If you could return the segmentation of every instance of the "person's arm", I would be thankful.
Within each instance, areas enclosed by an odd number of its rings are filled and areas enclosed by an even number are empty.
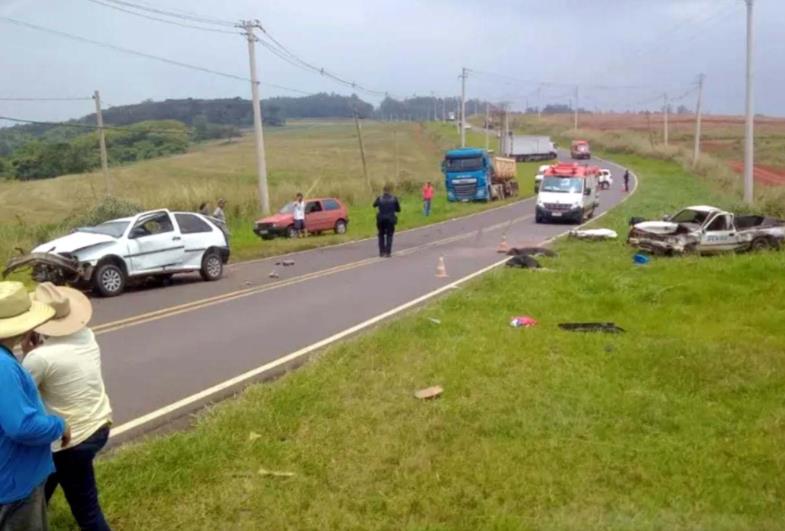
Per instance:
[[[378,208],[379,206],[379,197],[377,197],[374,202],[372,206],[375,208]]]
[[[0,427],[6,436],[18,443],[31,446],[38,446],[47,445],[61,438],[64,434],[66,426],[64,421],[59,417],[42,413],[36,403],[25,393],[21,370],[15,370],[8,368],[0,368],[0,423]]]
[[[395,211],[397,212],[401,212],[401,209],[399,201],[397,197],[395,197]]]
[[[22,362],[22,366],[29,372],[35,382],[36,386],[40,388],[41,384],[45,379],[48,371],[48,363],[45,358],[34,351],[32,351],[25,356]]]

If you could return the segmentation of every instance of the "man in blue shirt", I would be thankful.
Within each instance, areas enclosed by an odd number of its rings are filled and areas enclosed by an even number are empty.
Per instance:
[[[46,413],[35,384],[30,375],[18,362],[11,351],[36,328],[54,316],[54,309],[44,304],[32,301],[21,282],[0,282],[0,531],[44,531],[48,530],[44,485],[47,478],[54,470],[50,444],[60,439],[65,447],[70,441],[70,430],[62,419]]]

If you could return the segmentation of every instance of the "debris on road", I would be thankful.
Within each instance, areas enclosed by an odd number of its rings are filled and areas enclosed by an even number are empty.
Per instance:
[[[254,432],[250,432],[248,438],[249,442],[252,442],[262,437],[263,436],[259,434]]]
[[[282,471],[277,471],[267,470],[263,468],[259,468],[258,474],[262,476],[287,478],[296,476],[294,472]]]
[[[268,276],[269,278],[273,278],[275,279],[280,278],[280,275],[274,270],[270,272]]]
[[[564,330],[578,332],[594,332],[617,333],[625,332],[625,329],[619,327],[612,322],[590,322],[588,323],[559,323],[558,326]]]
[[[526,269],[537,269],[542,268],[540,264],[536,259],[531,256],[527,255],[516,255],[511,258],[504,264],[508,267],[514,267]]]
[[[539,256],[556,257],[558,256],[558,253],[550,249],[545,248],[541,247],[526,247],[522,248],[512,248],[508,250],[507,254],[511,256],[524,255],[539,257]]]
[[[633,256],[634,263],[640,265],[646,265],[650,262],[650,258],[646,255],[641,253],[638,253]]]
[[[442,322],[441,320],[434,318],[429,318],[429,321],[435,324],[441,324]]]
[[[282,266],[286,267],[295,265],[295,261],[294,260],[286,259],[288,260],[283,260],[275,263],[276,266]]]
[[[519,316],[511,319],[510,326],[517,328],[527,328],[535,326],[538,324],[537,320],[529,316]]]
[[[427,400],[437,398],[443,393],[443,388],[438,385],[416,391],[414,394],[415,397],[422,400]]]
[[[585,240],[605,240],[616,239],[618,236],[617,232],[610,229],[601,229],[571,230],[568,235],[573,238]]]

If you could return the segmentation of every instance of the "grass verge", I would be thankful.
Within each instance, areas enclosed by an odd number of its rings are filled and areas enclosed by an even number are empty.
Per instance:
[[[270,384],[253,386],[236,398],[199,415],[194,429],[125,447],[97,464],[103,503],[113,528],[121,529],[779,529],[785,516],[785,455],[781,442],[785,433],[785,315],[782,253],[709,258],[655,259],[648,267],[635,267],[623,242],[559,242],[560,256],[547,264],[555,273],[500,270],[371,333],[331,348],[307,366]],[[641,175],[641,192],[597,223],[623,232],[630,215],[655,216],[689,203],[724,203],[673,163],[627,155],[612,157]],[[558,322],[569,321],[614,321],[628,331],[619,335],[581,335],[558,330]],[[432,403],[414,400],[413,390],[435,384],[444,385],[445,395]],[[54,528],[67,530],[70,520],[64,502],[58,497],[52,507]],[[518,314],[530,314],[541,321],[535,329],[512,329],[508,320]],[[290,471],[293,477],[263,475],[261,470]]]

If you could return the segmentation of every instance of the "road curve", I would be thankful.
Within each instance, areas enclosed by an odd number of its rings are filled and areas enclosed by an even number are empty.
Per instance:
[[[379,259],[375,240],[371,239],[287,255],[296,263],[288,267],[276,266],[277,258],[238,263],[227,268],[225,279],[211,284],[187,278],[164,288],[135,290],[113,299],[95,299],[94,327],[102,348],[104,376],[114,409],[114,444],[159,427],[212,401],[236,392],[249,382],[275,373],[265,366],[281,361],[280,371],[297,363],[299,355],[359,328],[375,317],[379,318],[412,301],[417,302],[445,285],[488,268],[503,258],[495,252],[504,233],[511,246],[537,245],[575,227],[562,224],[534,224],[534,197],[485,212],[396,234],[393,258]],[[610,209],[624,198],[622,168],[608,161],[593,161],[613,171],[614,187],[600,194],[600,213]],[[434,277],[438,258],[444,257],[449,277],[445,279]],[[269,278],[274,270],[280,278]]]

